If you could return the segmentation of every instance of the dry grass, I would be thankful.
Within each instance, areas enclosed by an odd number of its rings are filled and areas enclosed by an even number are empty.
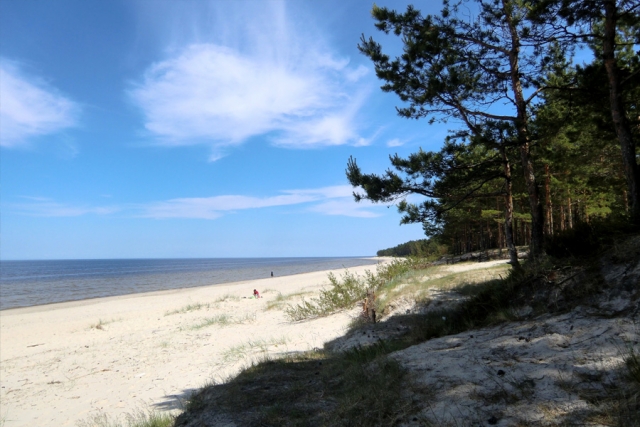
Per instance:
[[[195,394],[185,413],[177,419],[176,426],[205,424],[206,416],[212,411],[232,415],[239,425],[326,426],[382,426],[402,424],[431,425],[415,415],[427,407],[432,391],[420,390],[399,364],[387,354],[431,339],[514,320],[516,309],[526,304],[534,314],[565,312],[581,304],[596,293],[600,286],[598,276],[589,269],[593,262],[563,261],[545,259],[535,264],[525,264],[521,270],[511,271],[508,265],[457,273],[447,272],[448,267],[427,267],[414,263],[394,269],[392,273],[336,279],[323,300],[322,295],[306,306],[305,318],[331,312],[349,289],[361,291],[361,284],[377,290],[380,311],[398,299],[426,300],[429,289],[458,294],[461,298],[457,304],[420,314],[401,316],[406,332],[364,348],[357,348],[341,353],[316,351],[255,363],[225,384],[212,385]],[[588,410],[568,414],[551,402],[539,406],[549,425],[604,425],[624,427],[640,427],[640,352],[636,343],[623,354],[624,362],[601,377],[564,379],[561,385],[569,393],[587,402]],[[477,397],[488,404],[511,405],[535,395],[533,380],[526,378],[513,378],[504,387]],[[229,357],[244,357],[248,349],[240,347],[229,350]],[[355,321],[354,327],[377,327]],[[565,296],[562,305],[553,298],[558,295]],[[256,344],[254,352],[267,352]],[[534,425],[521,422],[517,426]]]
[[[264,359],[269,356],[271,350],[282,350],[284,346],[286,346],[289,341],[287,337],[281,336],[283,337],[275,337],[268,340],[261,339],[255,340],[250,340],[245,343],[231,347],[224,351],[222,355],[222,360],[223,364],[235,363],[257,355]]]
[[[205,420],[211,407],[218,412],[232,414],[238,425],[309,426],[321,425],[334,426],[362,426],[391,425],[413,410],[413,403],[406,393],[410,387],[410,380],[398,363],[386,356],[391,349],[382,345],[338,354],[316,351],[292,355],[278,360],[267,360],[254,364],[226,383],[205,387],[188,401],[186,414],[177,418],[176,427],[182,426],[200,416]]]
[[[103,330],[105,330],[105,326],[106,326],[112,323],[119,321],[123,319],[112,319],[107,321],[100,319],[99,318],[98,322],[90,325],[90,329]]]
[[[240,297],[234,295],[228,294],[226,294],[216,299],[215,302],[216,303],[224,302],[229,301],[239,301],[240,299]]]
[[[166,312],[165,315],[166,316],[177,314],[182,314],[203,309],[207,309],[211,308],[211,304],[209,303],[204,304],[202,303],[195,303],[193,304],[189,304],[178,309]]]
[[[290,304],[291,300],[300,299],[313,293],[311,292],[297,292],[283,295],[283,294],[278,292],[278,294],[275,299],[267,302],[265,310],[280,310],[285,308],[287,304]]]
[[[223,327],[225,326],[241,324],[253,323],[256,321],[256,317],[255,313],[253,314],[247,314],[241,317],[236,317],[226,314],[222,314],[210,317],[204,319],[199,323],[195,325],[190,328],[192,330],[196,330],[215,325]]]
[[[111,417],[104,413],[99,413],[92,416],[87,419],[77,423],[77,427],[173,427],[175,420],[175,416],[167,413],[162,413],[150,411],[137,411],[132,414],[125,415],[123,421]]]
[[[330,315],[343,310],[351,308],[358,302],[363,300],[368,290],[377,291],[386,285],[409,271],[420,267],[423,262],[413,259],[409,260],[395,260],[389,263],[377,265],[375,274],[368,270],[361,276],[347,271],[339,278],[329,272],[328,276],[330,287],[321,290],[318,296],[301,302],[295,305],[290,305],[285,309],[285,313],[292,322]]]

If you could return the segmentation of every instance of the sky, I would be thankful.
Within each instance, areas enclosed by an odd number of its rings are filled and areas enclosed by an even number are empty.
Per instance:
[[[376,30],[370,12],[373,2],[359,1],[175,0],[1,0],[0,9],[0,259],[192,258],[204,257],[371,256],[378,250],[425,237],[420,224],[400,226],[396,207],[355,201],[344,171],[351,155],[366,172],[382,173],[389,165],[389,155],[439,149],[447,133],[446,126],[397,117],[395,108],[401,104],[396,95],[382,92],[370,60],[356,49],[361,35],[372,36],[391,52],[399,52],[399,41]],[[439,1],[412,2],[425,13],[438,13]],[[408,2],[388,0],[376,4],[404,11]]]

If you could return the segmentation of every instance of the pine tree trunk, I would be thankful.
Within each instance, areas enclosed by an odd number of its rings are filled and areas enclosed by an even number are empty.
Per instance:
[[[545,224],[546,234],[550,237],[553,233],[553,217],[551,196],[550,189],[550,170],[548,164],[545,164],[545,186],[546,208],[546,219]]]
[[[502,145],[501,150],[503,161],[506,188],[505,201],[505,221],[504,225],[505,233],[505,241],[508,251],[511,265],[515,268],[519,268],[520,266],[517,255],[517,251],[514,240],[513,231],[513,205],[512,190],[511,167],[506,152],[506,148]]]
[[[629,213],[629,205],[628,194],[626,190],[623,190],[623,202],[625,210],[625,212]]]
[[[583,191],[584,201],[583,205],[585,222],[588,224],[589,224],[590,220],[588,211],[588,207],[586,191],[587,190]]]
[[[605,24],[603,44],[603,58],[608,78],[612,119],[621,148],[624,172],[627,183],[632,221],[640,224],[640,168],[636,161],[636,154],[635,143],[629,122],[626,116],[622,96],[620,92],[619,70],[615,59],[615,43],[617,20],[617,9],[616,0],[604,0],[605,14]]]
[[[503,11],[508,25],[512,41],[509,56],[511,81],[517,113],[517,120],[516,124],[521,160],[529,201],[532,220],[532,234],[529,252],[531,260],[537,258],[543,251],[544,222],[543,207],[541,201],[540,193],[536,179],[532,160],[530,154],[530,139],[528,130],[527,105],[522,88],[519,65],[520,41],[512,14],[512,6],[509,0],[502,0]]]
[[[572,200],[569,192],[568,201],[568,210],[567,214],[568,218],[568,223],[567,225],[568,229],[572,229],[573,227],[573,219]]]

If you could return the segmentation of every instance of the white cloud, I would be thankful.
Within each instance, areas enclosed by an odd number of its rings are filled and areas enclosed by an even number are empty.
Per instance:
[[[356,69],[347,71],[345,76],[348,81],[355,82],[359,80],[363,77],[368,74],[369,70],[365,66],[361,65],[359,65]]]
[[[379,215],[367,210],[371,203],[355,203],[352,195],[353,189],[349,184],[311,189],[301,189],[285,190],[274,196],[261,197],[238,195],[225,195],[209,197],[179,198],[156,202],[139,204],[102,206],[88,206],[59,203],[47,198],[24,196],[20,196],[32,202],[6,205],[18,213],[35,216],[60,217],[80,216],[89,214],[107,215],[119,212],[126,215],[146,218],[163,219],[215,219],[227,213],[243,210],[282,206],[307,205],[306,211],[329,215],[338,215],[362,217],[374,217]]]
[[[236,195],[229,195],[199,198],[181,198],[155,203],[142,207],[142,212],[140,216],[160,219],[165,218],[189,218],[214,219],[219,217],[226,212],[248,209],[253,209],[277,206],[294,205],[330,199],[351,197],[351,186],[333,186],[316,189],[284,190],[281,195],[266,197],[256,197]]]
[[[396,138],[389,140],[386,145],[389,147],[396,147],[404,145],[404,142],[397,138]]]
[[[248,209],[297,204],[316,200],[314,196],[304,195],[290,194],[263,198],[236,195],[218,196],[203,198],[186,198],[172,199],[167,201],[154,203],[144,207],[141,216],[160,219],[165,218],[189,218],[212,219],[220,217],[224,212]]]
[[[313,206],[308,210],[326,215],[334,215],[369,218],[381,216],[380,214],[370,211],[365,208],[370,206],[366,205],[362,202],[356,203],[352,197],[323,202]]]
[[[210,161],[222,157],[220,147],[239,144],[252,137],[266,135],[277,145],[297,148],[355,143],[359,142],[357,116],[368,92],[361,80],[369,71],[363,66],[353,67],[349,65],[349,59],[330,53],[310,30],[297,29],[289,22],[282,3],[264,3],[265,9],[251,14],[229,15],[230,19],[241,19],[233,31],[230,24],[221,26],[220,33],[198,38],[198,42],[186,43],[176,49],[165,59],[150,66],[140,81],[132,85],[129,94],[134,103],[143,111],[146,130],[164,144],[179,145],[206,143],[214,146]]]
[[[59,203],[47,198],[43,198],[23,196],[23,198],[29,199],[35,201],[31,203],[13,204],[7,205],[13,210],[26,215],[41,217],[74,217],[88,214],[107,215],[120,211],[121,208],[113,206],[93,206],[75,205]]]
[[[29,138],[55,133],[76,125],[79,111],[79,107],[76,103],[61,95],[53,88],[40,79],[27,76],[21,71],[16,63],[0,58],[0,145],[6,147],[14,147],[26,143]]]

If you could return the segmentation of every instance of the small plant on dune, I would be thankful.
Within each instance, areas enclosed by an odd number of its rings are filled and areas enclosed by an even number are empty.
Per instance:
[[[627,354],[624,359],[630,379],[636,383],[640,387],[640,355],[632,345],[629,345]]]
[[[254,361],[238,375],[221,384],[209,386],[194,394],[188,402],[185,413],[177,418],[176,426],[191,425],[189,419],[195,413],[205,413],[214,401],[216,409],[235,415],[239,425],[275,425],[299,426],[316,425],[361,427],[368,426],[395,425],[397,421],[415,410],[411,399],[413,387],[411,380],[399,363],[386,355],[395,349],[382,343],[365,348],[360,348],[338,353],[331,353],[321,350],[290,354],[282,358]],[[248,350],[246,346],[238,353]]]
[[[193,304],[189,304],[179,309],[173,310],[174,311],[169,311],[165,313],[165,316],[176,314],[181,314],[189,312],[194,311],[200,310],[206,308],[206,309],[210,308],[210,304],[195,303]]]
[[[173,427],[175,418],[172,414],[149,411],[146,412],[141,410],[129,414],[125,414],[124,421],[116,420],[104,413],[99,413],[77,423],[77,427]]]
[[[192,327],[191,329],[195,330],[214,325],[222,326],[226,326],[234,324],[241,324],[252,323],[256,321],[256,317],[255,313],[251,314],[247,314],[241,317],[234,317],[227,314],[222,314],[207,318],[203,319],[200,323]]]
[[[364,299],[368,290],[378,291],[391,280],[401,276],[419,264],[414,260],[395,260],[391,262],[378,265],[375,274],[367,269],[362,277],[346,271],[339,280],[333,273],[329,273],[328,277],[331,287],[322,289],[319,295],[309,300],[303,300],[295,306],[291,305],[286,308],[285,313],[290,320],[295,321],[330,315],[345,309],[351,308],[358,302]]]
[[[278,338],[276,337],[266,340],[262,339],[256,340],[250,340],[245,343],[228,348],[222,354],[223,364],[234,363],[245,358],[259,354],[265,357],[268,355],[270,347],[277,347],[282,345],[286,345],[289,341],[288,337],[283,336]]]
[[[240,298],[237,296],[229,294],[226,294],[222,296],[215,300],[216,303],[230,301],[238,301]]]
[[[123,319],[114,319],[107,321],[105,321],[101,319],[99,319],[97,323],[90,325],[90,329],[104,330],[104,327],[109,324],[118,321]]]
[[[303,300],[298,304],[294,306],[290,306],[285,309],[285,313],[292,321],[296,321],[323,316],[329,315],[351,307],[358,301],[364,298],[367,288],[366,282],[363,278],[346,271],[340,281],[333,273],[329,273],[328,278],[332,286],[321,290],[318,297],[312,298],[309,300]]]
[[[292,299],[299,298],[312,292],[306,292],[302,291],[284,295],[278,291],[278,295],[272,300],[267,302],[265,309],[267,311],[275,309],[279,309],[283,308],[287,301]]]
[[[99,319],[97,323],[90,326],[90,328],[99,330],[103,330],[104,328],[105,323],[101,320],[103,319]]]

